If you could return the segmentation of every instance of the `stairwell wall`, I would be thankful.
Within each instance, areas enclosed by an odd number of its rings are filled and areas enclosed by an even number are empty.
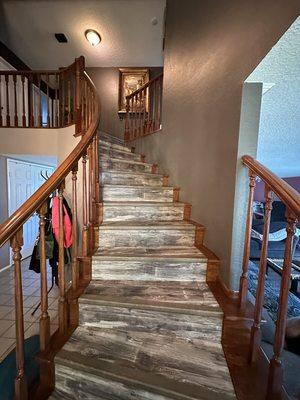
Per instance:
[[[246,78],[295,19],[300,11],[299,0],[264,0],[229,0],[187,0],[183,2],[179,0],[167,1],[164,74],[163,113],[163,131],[133,142],[137,151],[147,155],[147,159],[158,163],[166,173],[170,174],[172,181],[181,187],[181,200],[192,203],[192,218],[206,226],[205,244],[221,258],[221,277],[231,289],[237,289],[239,272],[232,269],[241,269],[241,263],[231,264],[234,204],[238,159],[239,125],[243,83]]]

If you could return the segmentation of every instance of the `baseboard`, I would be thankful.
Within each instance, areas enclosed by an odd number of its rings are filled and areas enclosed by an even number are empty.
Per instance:
[[[219,274],[217,281],[219,284],[226,297],[227,297],[233,300],[237,300],[239,297],[239,292],[237,291],[232,290],[228,288],[228,287],[225,283],[221,278]]]
[[[1,269],[0,272],[1,273],[13,266],[13,264],[10,264],[6,266]]]

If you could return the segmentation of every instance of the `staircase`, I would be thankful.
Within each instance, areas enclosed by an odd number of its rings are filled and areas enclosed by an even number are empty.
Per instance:
[[[177,201],[178,189],[166,186],[167,178],[157,173],[155,165],[145,163],[143,156],[133,153],[121,140],[107,134],[100,134],[100,171],[103,208],[103,222],[98,231],[98,249],[92,260],[92,281],[79,301],[79,326],[55,359],[56,387],[50,399],[129,399],[161,400],[174,399],[224,400],[236,398],[221,344],[223,314],[206,283],[207,258],[194,244],[204,232],[195,224],[186,220],[187,205]]]

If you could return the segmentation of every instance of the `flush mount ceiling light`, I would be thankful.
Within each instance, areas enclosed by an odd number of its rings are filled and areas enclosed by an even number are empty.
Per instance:
[[[96,46],[101,42],[101,38],[98,32],[94,30],[90,29],[89,29],[85,31],[85,36],[88,41],[92,46]]]

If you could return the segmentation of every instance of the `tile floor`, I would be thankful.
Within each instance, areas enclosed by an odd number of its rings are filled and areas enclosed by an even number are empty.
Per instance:
[[[15,320],[14,297],[14,282],[13,267],[0,273],[0,362],[6,357],[15,346]],[[32,317],[31,313],[40,300],[40,275],[28,269],[30,259],[25,259],[22,263],[23,302],[24,308],[24,321],[25,339],[39,333],[39,324],[40,308]],[[58,289],[55,285],[49,294],[48,301],[49,312],[51,324],[51,335],[58,327],[57,305],[58,293]],[[51,270],[49,266],[48,271],[48,289],[51,285]]]

